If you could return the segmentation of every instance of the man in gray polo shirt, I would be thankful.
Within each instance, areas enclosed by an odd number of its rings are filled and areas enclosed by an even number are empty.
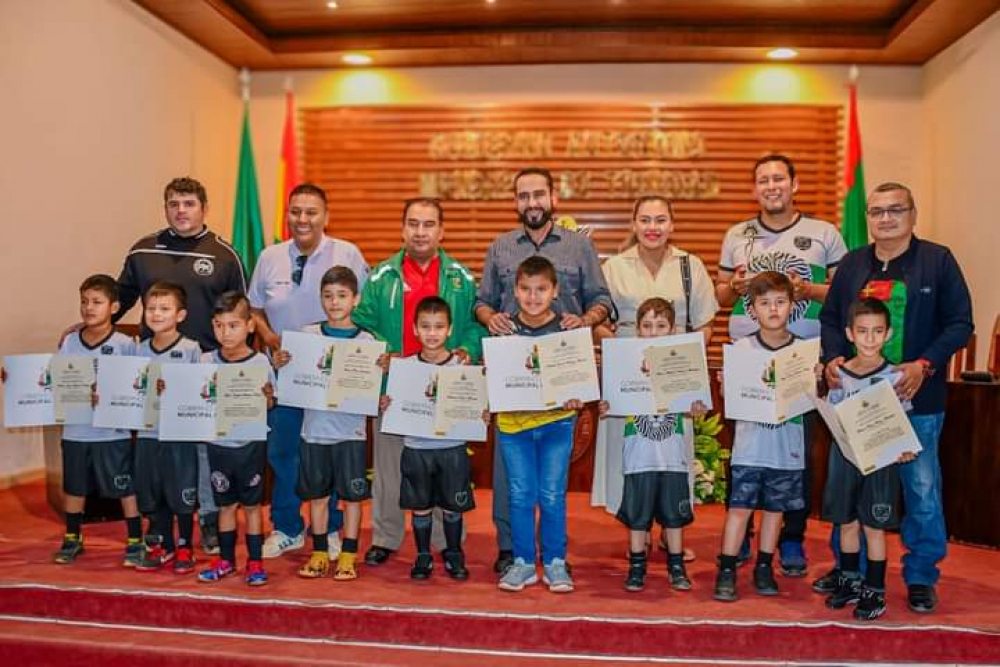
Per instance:
[[[515,332],[511,316],[517,309],[514,291],[516,271],[521,262],[531,256],[538,255],[548,258],[557,269],[558,298],[553,305],[563,329],[597,326],[611,314],[613,306],[596,251],[590,239],[583,235],[555,225],[553,215],[557,202],[551,172],[540,168],[527,168],[518,173],[514,180],[515,204],[522,226],[497,238],[488,249],[475,308],[476,318],[494,335],[504,335]],[[499,555],[493,569],[500,573],[512,562],[507,477],[498,448],[494,448],[493,519],[496,527]]]

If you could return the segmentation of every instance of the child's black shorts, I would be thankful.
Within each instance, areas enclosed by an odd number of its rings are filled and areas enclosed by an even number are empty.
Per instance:
[[[334,444],[324,444],[310,443],[303,440],[300,443],[300,460],[296,490],[297,495],[304,500],[313,500],[330,496],[334,490],[339,499],[349,502],[358,502],[371,498],[370,485],[367,478],[366,443],[362,440],[341,442]]]
[[[401,509],[426,510],[438,507],[451,512],[463,513],[474,509],[475,505],[471,485],[471,467],[465,444],[444,449],[416,449],[404,446],[401,458],[401,474],[400,505]]]
[[[782,512],[800,510],[805,507],[804,492],[804,471],[779,469],[752,466],[734,465],[731,469],[731,484],[730,507],[755,510],[759,508],[769,512]]]
[[[624,475],[624,482],[622,502],[616,517],[631,530],[642,531],[650,530],[654,520],[665,528],[680,528],[689,524],[693,521],[688,475],[684,472],[652,471]]]
[[[150,438],[138,438],[135,451],[135,487],[140,513],[151,514],[164,507],[176,514],[192,514],[196,508],[198,485],[198,458],[196,443],[162,441]]]
[[[216,504],[221,507],[233,505],[239,503],[245,506],[260,505],[263,500],[264,475],[267,462],[265,441],[254,441],[240,447],[226,447],[208,443],[208,456],[211,473],[210,477]]]
[[[844,457],[836,443],[831,443],[829,462],[823,497],[822,518],[836,524],[844,524],[858,520],[862,525],[872,528],[888,530],[897,528],[900,521],[900,503],[901,485],[897,463],[864,475]]]
[[[67,495],[85,497],[96,489],[103,498],[123,498],[134,494],[134,481],[133,448],[130,439],[94,442],[64,440],[61,441],[63,469],[63,490]]]

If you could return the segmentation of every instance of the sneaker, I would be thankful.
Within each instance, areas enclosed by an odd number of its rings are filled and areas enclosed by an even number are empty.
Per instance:
[[[331,561],[336,560],[342,551],[342,539],[339,531],[335,531],[328,533],[328,554]]]
[[[769,565],[755,565],[753,575],[755,589],[758,595],[767,596],[775,596],[779,594],[779,590],[774,575],[773,567]]]
[[[494,572],[503,575],[514,562],[512,551],[506,550],[500,550],[496,559],[493,565]]]
[[[132,568],[136,568],[143,560],[145,553],[145,545],[139,541],[135,543],[128,543],[125,548],[122,564],[123,567]]]
[[[368,550],[365,555],[365,564],[369,566],[377,566],[382,564],[388,560],[395,552],[394,550],[379,546],[373,545]]]
[[[825,602],[826,606],[831,609],[842,609],[849,605],[858,603],[862,582],[861,578],[857,576],[848,576],[841,573],[838,579],[838,584],[836,590],[829,595]]]
[[[744,537],[737,555],[737,566],[739,567],[744,565],[750,560],[752,548],[751,539],[749,535],[744,536]]]
[[[687,574],[684,564],[682,562],[675,565],[668,565],[668,576],[671,588],[680,591],[687,591],[691,589],[692,585],[691,581]]]
[[[930,613],[935,609],[937,601],[934,585],[912,584],[908,586],[908,605],[911,610],[917,613]]]
[[[235,573],[235,567],[232,562],[216,557],[211,562],[208,569],[201,571],[198,575],[198,581],[202,583],[212,583],[217,582]]]
[[[548,585],[550,592],[559,593],[566,593],[574,591],[574,584],[567,567],[565,560],[558,558],[554,558],[551,562],[543,567],[543,582]]]
[[[176,555],[174,552],[167,552],[163,546],[158,542],[151,545],[148,542],[144,547],[144,551],[141,560],[134,567],[136,571],[147,572],[157,571],[167,564],[173,561]]]
[[[462,581],[468,579],[469,573],[466,567],[464,553],[459,549],[453,551],[447,550],[443,551],[444,569],[452,579]]]
[[[862,583],[859,597],[853,615],[855,619],[865,621],[875,620],[886,612],[887,608],[885,597],[885,592],[876,589],[870,588]]]
[[[219,551],[218,526],[218,513],[210,513],[199,518],[200,540],[201,550],[208,555],[217,555]]]
[[[188,574],[194,571],[196,565],[196,561],[193,554],[193,550],[189,547],[178,547],[176,554],[176,558],[174,562],[173,571],[175,575],[183,575]]]
[[[66,535],[58,551],[54,554],[53,559],[56,564],[70,564],[74,562],[76,558],[84,553],[83,541],[80,537]]]
[[[410,574],[411,579],[418,580],[425,580],[429,579],[433,570],[433,558],[431,554],[422,553],[417,555],[414,564],[411,569]]]
[[[278,530],[273,530],[264,542],[262,552],[263,558],[268,559],[276,558],[289,551],[301,549],[305,544],[305,532],[301,533],[296,536],[289,536]]]
[[[333,579],[341,581],[352,580],[357,578],[356,561],[356,553],[344,552],[342,550],[337,559],[337,564]]]
[[[626,591],[633,592],[638,592],[644,590],[644,582],[646,574],[646,559],[629,559],[629,569],[623,586]]]
[[[713,595],[713,599],[726,602],[732,602],[738,600],[736,585],[737,578],[735,569],[724,569],[720,568],[717,574]]]
[[[536,569],[534,563],[529,564],[522,558],[519,557],[514,559],[504,572],[498,584],[498,588],[502,590],[516,592],[523,590],[525,587],[537,583],[538,579]]]
[[[330,561],[328,553],[324,551],[314,551],[311,555],[309,561],[302,566],[298,571],[298,576],[309,579],[313,579],[325,577],[329,572]]]
[[[779,564],[782,574],[787,577],[794,578],[805,577],[807,573],[807,560],[802,543],[794,541],[787,541],[779,543]]]
[[[264,586],[269,582],[261,560],[249,560],[246,565],[245,572],[245,583],[252,587]]]
[[[841,570],[835,567],[822,576],[816,579],[812,583],[812,590],[817,593],[828,595],[837,590],[839,579],[841,575]]]

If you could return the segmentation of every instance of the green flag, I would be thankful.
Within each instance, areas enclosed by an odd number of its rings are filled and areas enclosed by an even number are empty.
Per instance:
[[[866,197],[859,125],[858,120],[856,98],[856,87],[852,82],[849,86],[850,95],[849,110],[847,154],[845,162],[845,176],[844,183],[845,193],[841,231],[847,248],[851,250],[868,244],[868,233],[866,219]]]
[[[249,120],[249,105],[245,102],[244,109],[236,199],[234,209],[232,244],[244,263],[249,275],[253,273],[258,258],[264,248],[264,236],[259,201],[259,197]]]

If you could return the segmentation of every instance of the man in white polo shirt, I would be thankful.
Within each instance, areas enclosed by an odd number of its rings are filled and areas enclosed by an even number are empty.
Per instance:
[[[304,183],[294,188],[290,195],[287,210],[287,220],[292,238],[288,241],[270,246],[261,254],[252,278],[248,294],[257,324],[257,330],[266,346],[272,351],[279,349],[282,331],[299,331],[303,326],[325,320],[320,297],[320,279],[331,266],[344,266],[355,272],[360,288],[368,276],[368,267],[361,252],[354,244],[326,236],[324,230],[328,220],[326,193],[316,185]],[[278,405],[269,413],[268,460],[273,472],[273,486],[271,496],[271,518],[273,529],[264,544],[263,557],[273,558],[304,545],[305,527],[300,511],[302,502],[295,489],[299,465],[299,446],[303,415],[301,409]],[[332,558],[339,554],[341,514],[336,510],[337,498],[331,495],[330,522],[330,547]]]

